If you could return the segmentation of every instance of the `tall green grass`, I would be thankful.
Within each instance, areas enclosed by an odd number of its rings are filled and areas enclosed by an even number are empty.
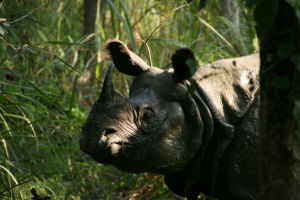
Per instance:
[[[6,18],[10,22],[25,15],[42,4],[46,5],[27,17],[9,26],[0,25],[6,32],[0,42],[0,199],[31,199],[30,191],[33,186],[39,194],[49,195],[53,199],[94,199],[99,198],[108,199],[178,199],[166,187],[161,176],[145,174],[130,174],[121,172],[112,167],[103,166],[94,162],[79,150],[78,140],[81,133],[81,126],[84,122],[90,109],[83,101],[88,100],[92,102],[96,99],[109,61],[103,59],[101,48],[108,39],[117,38],[128,44],[132,49],[149,63],[149,55],[154,66],[161,67],[169,66],[172,53],[179,47],[188,47],[193,50],[200,64],[211,62],[217,59],[243,55],[257,50],[255,43],[255,35],[249,11],[241,7],[242,22],[239,33],[229,20],[220,17],[219,3],[213,1],[200,11],[193,4],[187,5],[185,1],[180,1],[134,0],[130,1],[116,0],[107,0],[103,15],[97,15],[95,34],[82,36],[83,0],[64,0],[52,1],[36,0],[21,1],[20,0],[4,1],[1,10],[1,18]],[[96,59],[95,67],[91,69],[96,76],[89,86],[88,94],[82,97],[79,80],[87,69],[87,65],[84,61],[87,54],[92,54]],[[115,82],[117,87],[123,94],[127,93],[131,78],[117,73]]]

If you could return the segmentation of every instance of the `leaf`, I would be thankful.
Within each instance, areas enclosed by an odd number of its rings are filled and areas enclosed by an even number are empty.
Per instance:
[[[181,48],[185,48],[186,46],[185,44],[177,40],[169,38],[165,38],[155,37],[151,39],[152,43],[154,41],[162,41],[167,42],[173,45],[177,46]]]
[[[296,17],[297,15],[299,22],[300,20],[300,8],[299,8],[297,9],[296,10]]]
[[[12,117],[12,118],[21,119],[27,122],[31,129],[35,138],[37,138],[37,136],[34,128],[31,121],[25,116],[15,115],[17,114],[4,113],[3,116]]]
[[[3,25],[9,27],[10,26],[9,22],[6,21],[2,23]]]
[[[299,21],[300,21],[300,1],[298,0],[286,0],[287,4],[288,3],[294,8],[295,12],[296,15]]]
[[[195,60],[191,59],[187,59],[186,62],[187,65],[189,69],[191,75],[194,75],[197,70],[197,64]]]
[[[293,111],[293,116],[297,124],[297,129],[296,133],[299,140],[300,138],[300,100],[295,100]]]
[[[234,49],[234,47],[230,44],[228,40],[226,40],[224,36],[219,32],[211,25],[206,21],[202,18],[200,17],[198,17],[199,21],[213,32],[223,41],[231,48]]]
[[[291,57],[291,61],[295,64],[297,69],[298,69],[299,72],[300,70],[300,55],[295,55]]]
[[[261,38],[264,33],[268,30],[275,20],[277,16],[279,4],[279,0],[271,0],[273,1],[265,0],[261,0],[257,5],[257,6],[254,12],[254,18],[257,23],[256,29],[258,37]]]
[[[70,115],[73,107],[75,96],[75,94],[77,86],[77,81],[79,76],[77,75],[76,74],[74,81],[73,80],[73,84],[72,88],[73,86],[71,98],[69,104],[69,113]]]
[[[112,0],[108,0],[109,5],[111,6],[117,16],[118,16],[124,27],[125,31],[126,32],[131,44],[134,51],[136,52],[137,49],[136,44],[134,38],[133,31],[129,23],[128,22],[130,21],[126,21],[123,16],[122,16],[120,12],[113,2]],[[121,6],[123,5],[122,3]]]
[[[0,25],[0,36],[4,36],[5,32],[6,32],[4,28]]]
[[[22,46],[22,51],[29,52],[35,55],[38,55],[36,51],[32,48],[28,46],[24,46],[23,48]]]

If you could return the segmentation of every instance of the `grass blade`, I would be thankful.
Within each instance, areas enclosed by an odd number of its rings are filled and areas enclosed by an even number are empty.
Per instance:
[[[219,17],[220,21],[224,23],[227,27],[228,26],[233,33],[235,37],[234,38],[238,40],[238,44],[242,47],[243,55],[246,55],[250,53],[248,51],[246,45],[239,30],[238,27],[235,26],[231,21],[224,17]]]
[[[4,116],[10,117],[18,119],[21,119],[27,122],[31,129],[35,138],[37,138],[37,136],[33,126],[32,125],[31,121],[26,117],[21,116],[13,114],[8,113],[4,113]]]
[[[18,182],[16,178],[14,176],[10,171],[10,170],[5,167],[1,165],[0,164],[0,168],[2,168],[9,176],[9,177],[13,178],[11,179],[16,183],[14,184],[18,184]]]
[[[0,117],[2,120],[4,124],[4,127],[5,125],[7,132],[8,130],[9,135],[12,136],[12,133],[10,128],[8,124],[2,114],[0,112]]]
[[[235,50],[233,46],[221,35],[223,34],[221,34],[213,27],[206,21],[202,18],[200,17],[198,17],[199,21],[208,28],[212,31],[223,41],[231,48],[234,50]]]
[[[70,116],[72,109],[74,101],[75,95],[76,90],[77,86],[78,75],[76,75],[74,80],[73,84],[72,88],[73,86],[72,92],[71,99],[70,99],[69,112],[68,111],[69,115]]]
[[[110,5],[113,9],[114,11],[117,15],[122,23],[126,32],[130,42],[132,46],[133,51],[135,51],[136,53],[137,49],[136,44],[134,38],[132,30],[130,26],[131,25],[127,23],[127,22],[123,17],[116,6],[115,5],[111,0],[107,0]]]
[[[6,140],[5,139],[1,139],[1,142],[3,147],[5,151],[6,157],[9,158],[9,153]]]

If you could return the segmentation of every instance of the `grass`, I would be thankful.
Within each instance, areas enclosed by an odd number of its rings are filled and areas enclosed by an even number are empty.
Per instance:
[[[84,122],[90,109],[88,102],[95,101],[109,62],[103,59],[101,48],[109,38],[118,38],[125,42],[137,53],[147,61],[150,61],[145,41],[151,51],[151,59],[154,66],[165,67],[169,65],[172,53],[179,47],[189,47],[193,50],[200,64],[208,63],[221,58],[244,55],[258,50],[255,44],[255,31],[248,25],[252,23],[249,11],[241,6],[242,20],[239,33],[229,20],[219,17],[219,4],[213,1],[200,11],[193,5],[186,5],[186,1],[170,1],[166,2],[137,0],[130,1],[108,0],[105,9],[105,18],[97,17],[95,34],[82,36],[83,0],[60,0],[56,1],[32,0],[25,1],[14,0],[2,2],[1,17],[11,22],[18,19],[44,4],[31,15],[12,24],[0,24],[1,28],[0,57],[0,199],[10,200],[15,199],[32,199],[31,188],[35,188],[39,194],[51,196],[51,199],[158,199],[179,199],[165,187],[162,176],[150,174],[130,174],[122,172],[110,166],[103,166],[94,162],[79,150],[78,140],[81,133],[81,126]],[[80,82],[88,67],[84,57],[88,54],[94,55],[96,64],[91,69],[96,78],[87,86]],[[131,78],[117,73],[115,82],[118,88],[123,94],[127,93]],[[82,92],[87,88],[87,92]]]

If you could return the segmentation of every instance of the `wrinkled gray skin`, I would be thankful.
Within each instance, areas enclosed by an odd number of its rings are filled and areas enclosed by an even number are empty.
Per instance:
[[[135,81],[131,84],[129,98],[125,98],[114,90],[112,80],[114,68],[112,65],[108,70],[99,99],[94,105],[84,126],[80,144],[81,150],[89,155],[98,162],[106,164],[111,164],[122,170],[132,172],[152,172],[164,174],[167,186],[176,193],[186,197],[190,200],[195,200],[200,192],[222,199],[238,200],[258,200],[257,142],[258,134],[257,128],[258,114],[258,89],[259,55],[255,54],[245,57],[222,60],[199,67],[196,73],[192,75],[190,71],[191,63],[196,63],[192,52],[188,49],[179,49],[172,57],[172,62],[174,69],[163,70],[154,67],[150,67],[139,57],[132,52],[120,41],[114,40],[107,43],[106,50],[118,70],[123,73],[135,76]]]

